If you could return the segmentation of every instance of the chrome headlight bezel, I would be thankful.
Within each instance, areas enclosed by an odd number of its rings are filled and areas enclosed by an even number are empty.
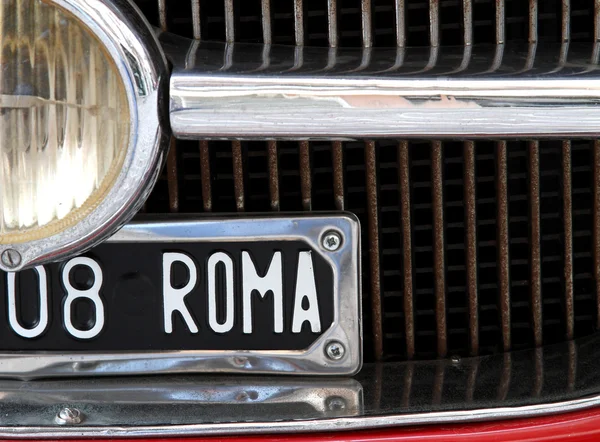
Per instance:
[[[73,225],[51,236],[20,243],[4,244],[0,236],[0,270],[14,271],[62,258],[85,250],[107,238],[138,211],[149,194],[158,176],[168,145],[168,69],[165,56],[152,29],[137,8],[127,0],[43,0],[68,12],[81,22],[102,44],[115,65],[124,85],[129,109],[129,137],[122,169],[104,199],[86,216]]]

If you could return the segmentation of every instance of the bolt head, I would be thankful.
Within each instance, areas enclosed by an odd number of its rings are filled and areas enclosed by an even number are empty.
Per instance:
[[[461,357],[457,355],[453,355],[452,357],[451,355],[451,362],[454,364],[459,364],[461,361]]]
[[[16,250],[12,249],[7,249],[2,252],[1,256],[1,260],[3,264],[6,268],[11,269],[15,268],[19,266],[21,262],[21,255]]]
[[[333,341],[328,343],[325,350],[326,356],[330,359],[336,361],[341,360],[344,356],[346,351],[344,345],[337,341]]]
[[[329,397],[326,402],[326,406],[329,411],[334,412],[340,412],[346,409],[347,404],[345,399],[341,397],[337,396],[332,396],[334,397]]]
[[[55,419],[55,423],[62,425],[75,425],[81,423],[83,419],[83,415],[79,409],[69,407],[65,407],[60,410]]]
[[[342,242],[342,236],[338,232],[334,231],[328,231],[323,235],[322,239],[321,244],[324,249],[328,251],[334,251],[338,250],[341,246]]]

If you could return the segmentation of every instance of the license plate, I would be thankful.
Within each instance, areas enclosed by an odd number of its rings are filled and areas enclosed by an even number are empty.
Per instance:
[[[83,255],[64,262],[1,275],[0,286],[5,314],[0,320],[0,376],[28,378],[73,375],[100,375],[190,372],[310,374],[355,374],[361,366],[361,333],[359,243],[359,224],[352,215],[247,218],[137,222],[127,225],[111,239]]]

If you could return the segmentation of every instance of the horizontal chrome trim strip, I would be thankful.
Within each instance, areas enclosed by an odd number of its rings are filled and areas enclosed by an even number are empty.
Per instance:
[[[509,408],[495,408],[474,410],[422,413],[399,415],[365,416],[354,418],[337,418],[316,420],[273,422],[222,423],[208,424],[141,426],[104,426],[42,427],[8,427],[0,426],[0,437],[11,438],[74,438],[83,437],[104,438],[127,437],[175,437],[198,436],[280,433],[299,433],[358,430],[413,425],[473,422],[530,417],[563,413],[591,408],[600,405],[600,396],[591,397],[556,403]]]
[[[493,46],[454,48],[416,48],[384,50],[371,49],[351,50],[234,44],[200,43],[162,34],[162,43],[174,66],[170,88],[170,118],[174,136],[185,139],[206,138],[350,139],[357,138],[413,137],[441,138],[482,137],[598,137],[600,133],[600,74],[598,68],[600,46],[568,44],[563,45]]]
[[[173,437],[259,433],[318,432],[522,418],[561,413],[600,406],[600,372],[597,368],[600,333],[589,337],[547,347],[474,358],[457,358],[391,363],[369,364],[354,378],[275,377],[271,376],[180,375],[141,377],[26,381],[0,380],[0,436],[21,438],[151,436],[169,436]],[[79,410],[83,420],[79,425],[59,426],[54,419],[65,406]]]

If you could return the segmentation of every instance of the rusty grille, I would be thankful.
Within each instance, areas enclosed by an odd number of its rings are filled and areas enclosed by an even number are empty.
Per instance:
[[[149,213],[244,212],[347,210],[358,214],[363,226],[363,291],[366,360],[393,360],[486,354],[554,343],[593,333],[599,324],[600,230],[600,173],[600,143],[592,141],[414,141],[305,142],[173,141],[164,173],[144,209]],[[600,41],[600,8],[593,1],[473,0],[453,1],[354,0],[302,1],[235,0],[209,1],[136,0],[152,23],[185,36],[208,40],[339,46],[427,46],[516,41]]]
[[[594,192],[600,170],[600,144],[589,141],[431,142],[427,141],[373,142],[206,142],[178,141],[171,152],[170,160],[145,209],[151,213],[198,212],[349,210],[359,215],[363,228],[365,339],[367,354],[377,359],[425,358],[488,353],[554,343],[594,332],[598,322],[596,271],[600,256],[598,207],[600,196]]]

